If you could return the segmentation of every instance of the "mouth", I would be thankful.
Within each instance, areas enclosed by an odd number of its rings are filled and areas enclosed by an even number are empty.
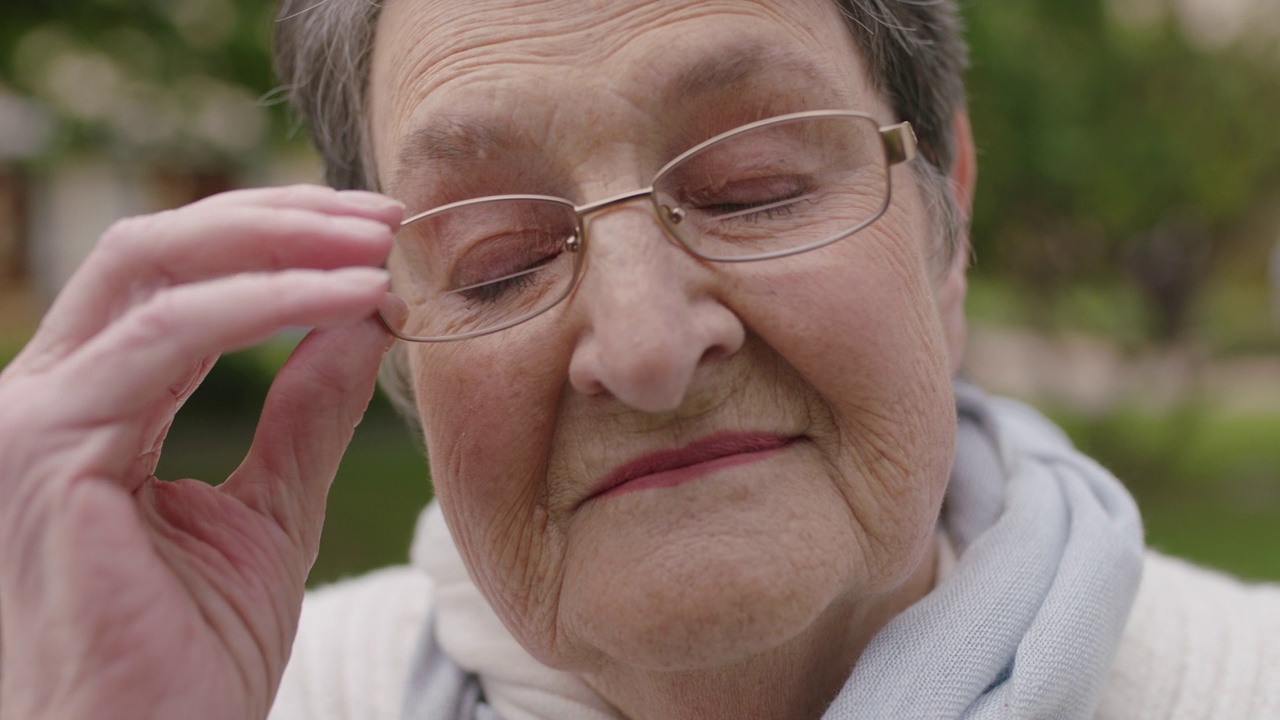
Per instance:
[[[719,433],[677,449],[653,452],[630,461],[616,468],[594,486],[584,502],[640,490],[676,486],[719,470],[757,462],[768,458],[780,452],[795,441],[794,437],[763,433]]]

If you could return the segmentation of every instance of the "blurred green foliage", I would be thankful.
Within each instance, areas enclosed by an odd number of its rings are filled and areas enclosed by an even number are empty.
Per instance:
[[[37,161],[50,164],[66,154],[87,151],[111,153],[126,162],[221,168],[259,160],[262,152],[289,140],[284,113],[267,109],[273,84],[268,47],[275,3],[256,0],[90,0],[72,3],[17,0],[6,4],[4,22],[0,24],[0,86],[35,99],[53,118],[53,134]]]
[[[1060,408],[1049,413],[1081,449],[1123,479],[1141,508],[1150,546],[1252,579],[1280,580],[1280,488],[1280,408],[1269,414],[1253,415],[1225,414],[1199,402],[1189,402],[1171,412],[1159,413],[1133,408],[1119,408],[1098,416]]]
[[[1180,340],[1194,323],[1194,305],[1212,275],[1265,288],[1266,252],[1280,233],[1280,134],[1274,130],[1280,115],[1280,63],[1274,36],[1211,49],[1195,44],[1171,10],[1124,23],[1115,9],[1121,3],[1104,0],[984,0],[965,3],[974,62],[968,79],[972,118],[981,155],[973,231],[979,274],[1002,277],[1019,285],[1024,298],[1042,311],[1037,320],[1044,325],[1061,294],[1083,282],[1136,288],[1144,314],[1143,335],[1158,341]]]
[[[319,555],[308,578],[309,585],[319,585],[390,564],[407,562],[410,537],[418,514],[433,495],[429,475],[420,445],[381,397],[376,397],[355,435],[331,487]],[[255,368],[260,392],[233,413],[208,414],[184,411],[166,441],[158,476],[164,478],[193,478],[215,483],[228,476],[237,466],[250,446],[256,416],[266,389],[261,385],[270,379],[271,368],[251,353],[232,362],[242,369]],[[217,386],[202,386],[191,400],[197,405],[208,403],[211,395],[217,394]]]
[[[1006,259],[997,253],[1003,233],[1041,235],[1048,226],[1088,239],[1091,229],[1112,242],[1155,228],[1174,212],[1195,210],[1211,225],[1228,224],[1263,198],[1273,199],[1280,186],[1280,136],[1274,129],[1280,114],[1280,74],[1267,56],[1235,47],[1211,51],[1194,47],[1171,15],[1136,28],[1120,25],[1102,0],[985,0],[967,5],[974,58],[969,84],[974,124],[984,149],[982,166],[984,194],[975,218],[980,242],[991,243],[996,267]]]
[[[308,581],[315,585],[392,563],[408,561],[408,542],[417,515],[433,495],[420,440],[414,437],[380,393],[375,395],[342,461],[330,493],[320,553]],[[167,440],[156,476],[169,479],[190,478],[217,483],[234,471],[251,444],[257,416],[276,372],[285,362],[297,338],[281,338],[259,347],[225,355],[184,407]]]

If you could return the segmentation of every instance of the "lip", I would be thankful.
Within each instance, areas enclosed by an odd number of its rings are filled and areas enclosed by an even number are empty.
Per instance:
[[[593,486],[590,493],[583,502],[639,490],[679,485],[719,470],[760,461],[780,452],[794,441],[793,437],[767,433],[747,433],[727,432],[713,435],[677,449],[662,450],[644,455],[619,466]]]

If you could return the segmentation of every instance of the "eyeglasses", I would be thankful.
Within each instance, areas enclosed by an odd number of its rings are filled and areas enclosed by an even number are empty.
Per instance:
[[[867,114],[849,111],[812,111],[785,115],[747,124],[701,143],[667,163],[656,175],[651,186],[580,206],[562,198],[538,195],[503,195],[464,200],[431,209],[404,219],[394,244],[404,268],[393,291],[410,307],[407,319],[399,327],[382,320],[399,339],[420,342],[461,340],[507,329],[545,312],[571,294],[584,273],[588,246],[587,215],[623,203],[646,198],[669,238],[693,256],[713,262],[746,262],[784,257],[826,246],[869,226],[884,213],[890,202],[889,167],[915,158],[917,144],[909,122],[882,127]]]

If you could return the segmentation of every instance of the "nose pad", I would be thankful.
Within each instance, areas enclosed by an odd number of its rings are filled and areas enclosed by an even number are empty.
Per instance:
[[[592,224],[590,272],[583,274],[574,300],[583,310],[588,322],[577,341],[569,367],[570,384],[578,391],[591,396],[607,393],[628,406],[643,412],[669,411],[680,407],[698,369],[709,361],[738,352],[745,339],[745,329],[738,317],[715,296],[715,275],[698,260],[664,238],[664,231],[651,213],[628,213],[629,218],[618,217]]]

